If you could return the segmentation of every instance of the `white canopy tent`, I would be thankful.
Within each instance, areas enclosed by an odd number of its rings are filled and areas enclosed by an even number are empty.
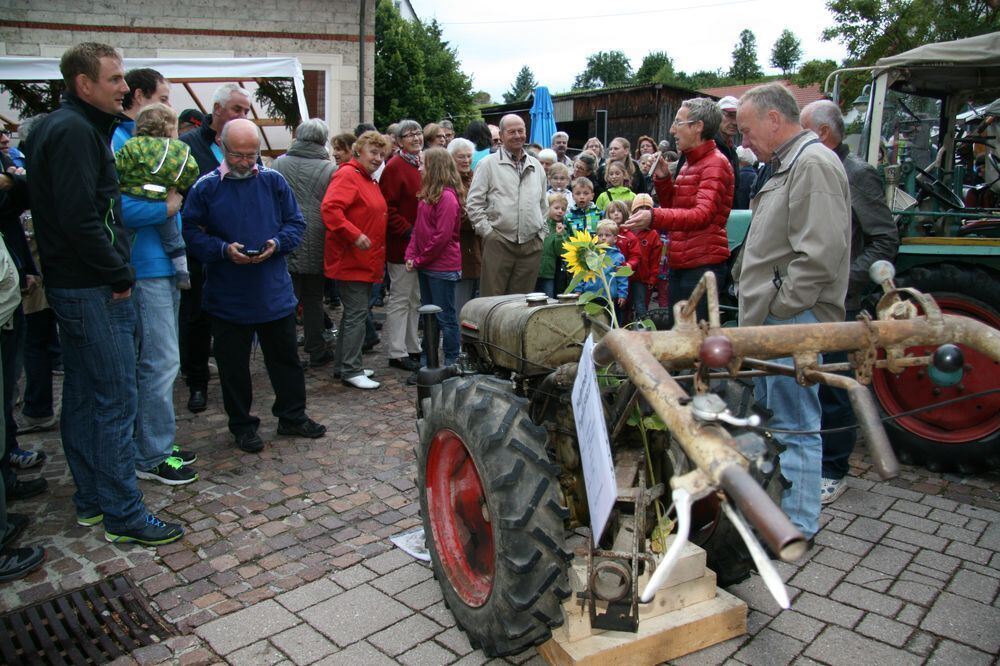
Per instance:
[[[277,78],[290,79],[293,85],[300,117],[304,119],[309,117],[304,94],[302,67],[297,58],[124,58],[125,71],[140,68],[153,68],[172,83],[171,102],[175,109],[194,107],[205,113],[211,112],[211,96],[216,86],[223,83],[236,82],[246,87],[252,98],[257,86],[256,79]],[[26,57],[0,57],[0,82],[7,81],[38,82],[62,79],[57,58]],[[281,120],[263,117],[259,106],[254,102],[251,116],[261,128],[266,143],[272,149],[287,145],[290,137]],[[0,100],[0,120],[16,125],[7,100]]]

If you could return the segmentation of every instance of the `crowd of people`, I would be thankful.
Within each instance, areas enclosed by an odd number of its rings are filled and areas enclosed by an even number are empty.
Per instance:
[[[193,414],[207,409],[210,357],[214,355],[229,429],[238,448],[252,454],[265,448],[252,410],[251,349],[259,344],[273,391],[278,436],[321,438],[326,428],[307,416],[304,368],[332,367],[332,375],[353,390],[379,390],[381,383],[363,357],[379,348],[412,385],[433,341],[420,337],[418,307],[436,305],[445,364],[459,360],[459,312],[470,298],[542,291],[553,298],[571,285],[561,246],[572,233],[593,233],[611,259],[606,293],[601,280],[579,283],[576,291],[600,291],[620,324],[644,318],[652,301],[666,308],[688,298],[705,271],[714,273],[721,287],[732,281],[739,299],[741,326],[840,320],[855,314],[869,263],[894,254],[898,238],[871,171],[843,146],[844,122],[836,105],[820,101],[800,111],[788,91],[777,83],[759,86],[737,99],[683,101],[670,128],[672,143],[615,137],[606,145],[591,136],[577,155],[569,155],[570,135],[556,131],[548,147],[529,143],[524,120],[512,113],[493,126],[473,120],[459,137],[449,119],[427,124],[404,118],[381,131],[368,124],[332,137],[325,121],[308,118],[297,127],[288,152],[272,161],[261,156],[259,128],[246,118],[252,105],[246,89],[230,83],[216,89],[210,114],[172,111],[169,82],[153,69],[126,71],[112,46],[86,42],[67,50],[60,63],[67,89],[59,109],[20,127],[24,164],[13,164],[4,153],[2,229],[7,250],[15,257],[25,301],[2,332],[6,437],[0,498],[0,581],[25,575],[42,564],[43,548],[12,546],[29,521],[4,506],[45,492],[45,479],[20,479],[19,472],[44,463],[44,453],[21,450],[14,413],[18,368],[24,367],[26,383],[20,433],[61,424],[62,441],[76,488],[74,504],[79,525],[102,526],[108,542],[160,545],[182,538],[183,526],[158,519],[144,506],[137,478],[177,486],[197,481],[196,454],[177,444],[173,384],[183,373]],[[840,494],[853,439],[826,443],[817,435],[780,435],[782,472],[791,482],[781,506],[807,537],[816,533],[820,504]],[[775,426],[797,432],[847,424],[853,416],[844,396],[799,386],[791,377],[758,378],[757,398],[774,413]],[[732,261],[725,228],[731,209],[751,205],[754,219],[741,253]],[[61,418],[52,398],[52,376],[58,366],[65,370]],[[335,336],[323,302],[338,303],[342,312]],[[371,310],[387,294],[381,333]],[[305,361],[297,351],[299,321]]]

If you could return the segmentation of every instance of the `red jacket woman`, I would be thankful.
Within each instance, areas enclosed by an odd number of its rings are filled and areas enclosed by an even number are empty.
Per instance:
[[[354,158],[339,167],[334,174],[322,204],[322,217],[327,230],[324,261],[324,274],[329,278],[339,280],[378,283],[383,279],[386,251],[387,206],[378,184],[358,159]],[[362,249],[355,243],[363,233],[370,240],[370,248]]]

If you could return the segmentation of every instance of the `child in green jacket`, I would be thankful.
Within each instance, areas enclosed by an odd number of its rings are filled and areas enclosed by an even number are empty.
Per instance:
[[[621,162],[613,161],[607,164],[605,172],[605,180],[609,188],[599,196],[596,202],[597,207],[603,212],[611,201],[622,201],[630,205],[636,195],[629,187],[626,181],[628,177],[624,166]]]
[[[550,231],[543,243],[541,262],[535,289],[546,294],[552,298],[563,291],[568,283],[565,264],[561,256],[563,251],[562,246],[567,237],[566,228],[564,221],[566,210],[566,202],[565,195],[560,192],[553,192],[548,195],[548,207],[547,222]]]

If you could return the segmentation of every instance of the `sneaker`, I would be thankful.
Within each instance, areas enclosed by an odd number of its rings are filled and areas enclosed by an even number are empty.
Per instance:
[[[23,578],[39,568],[44,562],[46,555],[45,551],[41,546],[30,547],[6,550],[0,554],[0,582],[10,581]]]
[[[0,550],[6,549],[10,545],[22,534],[27,527],[30,521],[27,515],[15,513],[7,513],[7,525],[6,532],[2,537],[2,541],[0,541]]]
[[[59,421],[58,416],[54,414],[47,417],[33,417],[22,414],[18,420],[17,435],[48,430],[54,427]]]
[[[236,445],[245,452],[252,453],[260,452],[264,447],[264,443],[254,430],[236,436]]]
[[[82,516],[78,514],[76,517],[76,521],[79,526],[86,527],[91,527],[100,524],[103,520],[103,514],[98,514],[91,516]]]
[[[279,421],[276,434],[284,436],[294,436],[315,439],[319,438],[326,434],[326,427],[310,419],[306,418],[304,421],[297,423],[284,423]]]
[[[26,499],[39,495],[47,490],[48,484],[47,479],[39,477],[34,479],[28,480],[15,479],[12,483],[8,483],[5,489],[7,502],[12,501]]]
[[[173,486],[178,485],[184,485],[198,480],[198,474],[185,467],[180,459],[172,456],[167,458],[151,470],[145,471],[139,470],[135,471],[138,478],[143,479],[157,481],[164,484]]]
[[[371,378],[376,373],[371,369],[363,369],[363,373],[366,378]],[[336,369],[333,373],[333,379],[342,379],[342,372]]]
[[[362,374],[347,378],[341,380],[343,385],[354,388],[365,390],[372,390],[380,388],[380,383],[370,379]]]
[[[132,542],[147,546],[155,546],[167,544],[178,540],[183,537],[184,533],[183,529],[179,524],[162,522],[152,514],[147,514],[144,525],[140,529],[125,531],[115,534],[105,530],[105,540],[112,543],[127,543]]]
[[[17,469],[24,470],[44,464],[47,460],[47,456],[45,452],[40,450],[32,451],[25,450],[17,447],[10,453],[9,460],[11,467]]]
[[[198,458],[196,453],[192,451],[183,450],[175,443],[172,447],[171,457],[177,458],[180,460],[182,465],[187,465],[197,461]]]
[[[840,497],[847,489],[847,485],[843,479],[834,479],[822,478],[821,483],[821,504],[826,505],[830,504]]]

